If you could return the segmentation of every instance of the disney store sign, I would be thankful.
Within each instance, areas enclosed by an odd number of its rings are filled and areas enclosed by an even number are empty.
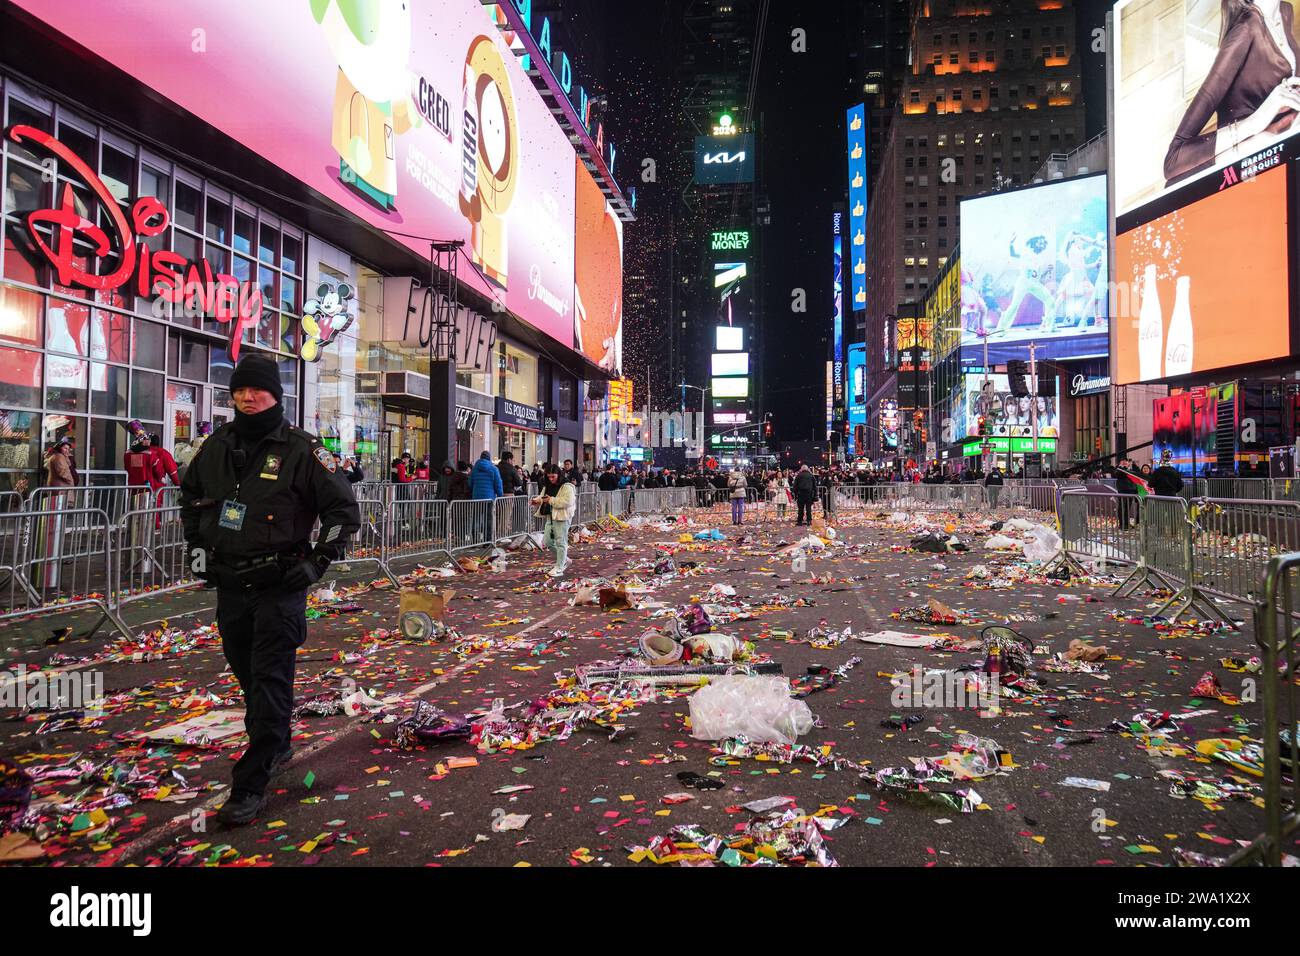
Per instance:
[[[263,309],[262,291],[254,282],[239,282],[234,276],[215,272],[208,259],[190,260],[177,252],[151,249],[143,240],[162,234],[171,220],[165,206],[155,197],[140,197],[127,213],[93,170],[65,144],[43,130],[21,124],[10,127],[5,135],[13,142],[38,147],[54,156],[72,180],[80,179],[97,200],[109,225],[107,232],[77,211],[73,185],[65,182],[56,208],[34,210],[26,215],[26,225],[35,244],[53,267],[59,284],[108,292],[129,287],[139,297],[154,298],[195,310],[230,326],[228,351],[232,362],[238,360],[243,331],[259,322]],[[78,241],[92,249],[84,258],[74,244]]]

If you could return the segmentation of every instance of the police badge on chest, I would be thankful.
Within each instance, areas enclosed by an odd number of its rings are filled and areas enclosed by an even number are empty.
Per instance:
[[[276,455],[268,455],[263,464],[260,475],[261,479],[277,480],[281,471],[282,460],[280,456]]]

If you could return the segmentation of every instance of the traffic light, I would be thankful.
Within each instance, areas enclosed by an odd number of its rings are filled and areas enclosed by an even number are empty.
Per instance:
[[[981,437],[987,437],[989,433],[988,426],[985,416],[981,415],[977,418],[978,434]]]
[[[770,421],[766,421],[764,428],[764,433],[766,438],[771,438],[773,433],[772,425]]]
[[[1026,397],[1030,394],[1026,380],[1028,372],[1027,364],[1022,360],[1010,360],[1007,364],[1007,372],[1011,395],[1015,397]]]
[[[1095,437],[1094,445],[1096,454],[1100,454],[1102,452],[1103,444],[1102,437],[1099,435]]]
[[[1038,385],[1037,392],[1039,398],[1056,398],[1056,376],[1054,368],[1050,368],[1044,363],[1039,363],[1037,371],[1038,379]]]

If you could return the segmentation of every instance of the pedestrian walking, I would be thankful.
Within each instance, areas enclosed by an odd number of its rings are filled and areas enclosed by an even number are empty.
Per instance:
[[[217,590],[217,620],[226,657],[245,698],[248,745],[233,770],[231,793],[217,817],[230,826],[249,824],[261,811],[270,779],[291,759],[290,731],[296,651],[306,640],[306,593],[333,562],[342,558],[347,540],[360,527],[360,515],[352,489],[319,439],[285,421],[278,367],[268,357],[246,356],[233,371],[229,385],[235,406],[234,420],[217,430],[192,461],[182,487],[181,514],[193,572]],[[310,533],[319,519],[320,531],[313,546]]]
[[[784,470],[778,470],[773,481],[775,487],[774,498],[777,520],[783,520],[786,516],[788,503],[792,500],[789,481]]]
[[[995,465],[984,479],[985,492],[988,500],[990,509],[997,509],[999,501],[1000,493],[1005,482],[1000,468]]]
[[[744,473],[737,468],[730,473],[728,480],[732,514],[732,525],[743,525],[744,508],[746,496],[747,479]]]
[[[543,481],[538,495],[530,500],[537,506],[534,515],[545,519],[542,542],[555,551],[555,565],[546,573],[552,577],[560,577],[567,568],[569,563],[567,555],[569,526],[576,503],[576,487],[558,465],[548,464],[543,470]]]
[[[797,508],[797,525],[807,525],[812,523],[812,508],[817,496],[817,479],[806,464],[801,466],[794,482],[794,491]]]

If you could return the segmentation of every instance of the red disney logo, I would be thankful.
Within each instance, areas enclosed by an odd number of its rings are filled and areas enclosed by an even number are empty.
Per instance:
[[[9,128],[7,136],[16,143],[28,141],[42,147],[75,172],[99,200],[113,227],[113,236],[76,211],[76,199],[71,184],[65,184],[57,208],[31,211],[25,219],[33,240],[54,267],[60,284],[99,290],[115,290],[134,281],[135,294],[146,298],[156,295],[170,303],[192,307],[222,323],[231,323],[229,352],[232,362],[238,359],[243,329],[258,322],[264,305],[260,288],[250,282],[241,283],[232,275],[215,273],[207,259],[192,261],[173,251],[154,251],[135,237],[147,238],[162,234],[169,222],[169,212],[156,197],[137,198],[130,211],[130,223],[118,202],[92,169],[69,148],[47,132],[22,124]],[[96,261],[117,257],[116,268],[101,274],[78,266],[74,238],[90,244]],[[54,227],[53,242],[47,240],[41,229],[49,224]]]

